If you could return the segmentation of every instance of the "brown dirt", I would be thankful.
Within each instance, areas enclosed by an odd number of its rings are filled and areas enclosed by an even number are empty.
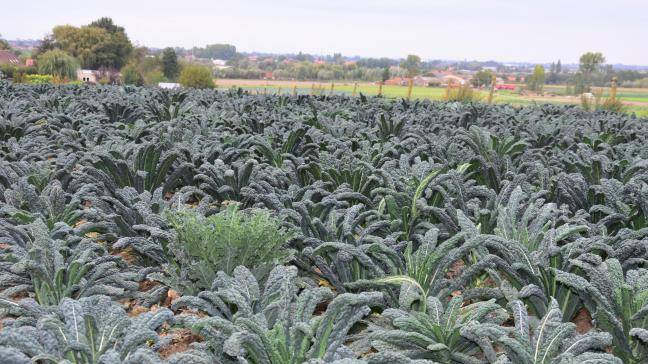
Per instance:
[[[133,265],[135,262],[137,258],[137,254],[136,253],[132,247],[128,247],[122,250],[115,250],[110,253],[114,255],[121,257],[128,265]]]
[[[461,259],[453,263],[452,267],[449,270],[446,274],[447,278],[452,279],[459,275],[466,265],[465,262]]]
[[[169,307],[170,307],[172,302],[176,299],[180,297],[180,295],[175,290],[171,289],[169,289],[167,293],[167,297],[163,304],[164,306]]]
[[[143,313],[148,312],[151,310],[147,307],[135,305],[133,307],[128,310],[128,316],[130,317],[134,317],[138,316]]]
[[[139,283],[139,291],[141,292],[145,292],[151,289],[152,288],[160,285],[160,283],[158,282],[146,279]]]
[[[184,352],[190,349],[190,345],[195,342],[201,342],[202,338],[193,334],[190,329],[186,328],[180,328],[167,333],[162,333],[161,336],[170,335],[175,335],[171,343],[160,351],[161,358],[167,358],[173,354],[177,353]]]
[[[581,308],[576,315],[576,317],[571,321],[576,325],[576,329],[579,334],[583,334],[589,332],[593,327],[592,317],[589,311],[585,308]]]

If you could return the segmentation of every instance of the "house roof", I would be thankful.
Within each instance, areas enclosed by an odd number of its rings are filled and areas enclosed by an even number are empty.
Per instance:
[[[18,57],[12,51],[8,50],[0,50],[0,64],[8,64],[17,65],[15,66],[21,65],[21,63]]]

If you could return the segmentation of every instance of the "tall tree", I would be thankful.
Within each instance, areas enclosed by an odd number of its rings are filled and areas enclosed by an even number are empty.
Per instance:
[[[489,86],[491,85],[494,74],[492,71],[488,70],[481,70],[475,74],[471,80],[471,83],[476,87]]]
[[[163,74],[169,79],[174,80],[177,76],[179,72],[179,67],[176,53],[174,49],[170,47],[166,47],[162,52],[161,61]]]
[[[60,79],[75,80],[77,70],[79,67],[78,62],[71,56],[62,50],[54,49],[46,52],[40,55],[37,60],[38,62],[38,71],[42,74],[49,74],[59,78]]]
[[[11,48],[9,44],[8,41],[5,40],[1,38],[1,33],[0,35],[0,50],[8,49],[12,49]]]
[[[96,20],[89,24],[89,26],[94,27],[105,29],[108,32],[112,34],[122,33],[126,33],[124,27],[118,26],[114,24],[112,19],[108,17],[103,17],[101,18]]]
[[[192,64],[184,66],[178,80],[181,85],[185,87],[196,88],[214,88],[213,76],[211,70],[208,68],[203,66]]]
[[[421,63],[421,59],[419,56],[415,55],[408,55],[406,59],[401,62],[400,67],[404,68],[407,72],[407,76],[409,77],[413,77],[419,74],[420,70]]]
[[[195,57],[202,58],[218,59],[227,60],[233,59],[237,54],[235,46],[228,44],[209,44],[205,48],[201,48],[193,47],[193,53]]]
[[[562,70],[561,60],[559,59],[556,65],[556,73],[559,74],[563,71]]]
[[[123,28],[113,24],[109,18],[103,18],[87,26],[77,27],[67,25],[54,27],[52,37],[54,47],[65,51],[79,60],[84,68],[90,68],[95,69],[104,68],[117,69],[122,67],[127,61],[132,49],[132,44],[125,33]]]
[[[527,79],[528,88],[533,91],[540,92],[542,91],[545,83],[545,70],[543,65],[538,64],[534,67],[534,71],[532,75]]]
[[[599,52],[587,52],[580,57],[580,62],[579,69],[583,76],[583,81],[585,85],[585,90],[590,92],[592,75],[600,71],[606,60],[603,54]]]
[[[383,70],[381,78],[383,83],[389,79],[391,78],[390,71],[389,67],[385,67]]]

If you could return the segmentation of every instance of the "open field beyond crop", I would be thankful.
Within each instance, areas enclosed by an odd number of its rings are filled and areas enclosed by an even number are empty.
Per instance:
[[[234,90],[165,89],[124,86],[25,85],[0,82],[0,364],[127,364],[574,364],[647,364],[648,358],[648,120],[622,113],[588,112],[576,107],[550,104],[515,107],[505,104],[412,101],[377,97],[260,95]],[[439,89],[417,88],[415,96],[438,95]],[[392,87],[387,91],[400,96],[403,88]]]
[[[216,81],[217,87],[226,88],[236,86],[256,92],[265,92],[290,94],[295,86],[299,94],[315,92],[321,94],[331,94],[331,83],[326,83],[299,81],[277,81],[220,79]],[[555,86],[549,85],[544,87],[546,96],[530,95],[521,95],[515,92],[504,90],[495,91],[494,103],[508,103],[514,105],[523,105],[548,103],[561,104],[580,104],[580,96],[565,96],[565,86]],[[626,105],[626,112],[635,113],[639,116],[648,116],[648,89],[624,88],[618,88],[617,95]],[[412,92],[412,97],[435,100],[442,100],[445,95],[445,88],[414,86]],[[385,85],[382,90],[384,96],[390,98],[402,98],[407,96],[407,86]],[[355,84],[347,81],[334,82],[333,94],[351,95]],[[366,95],[377,95],[380,87],[374,83],[360,82],[356,90],[357,94],[362,93]],[[609,90],[605,89],[594,88],[594,93],[600,93],[606,97]],[[485,101],[488,96],[488,91],[484,90],[480,92]]]

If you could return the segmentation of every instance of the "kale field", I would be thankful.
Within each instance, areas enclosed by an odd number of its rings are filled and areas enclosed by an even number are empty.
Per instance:
[[[376,97],[251,95],[241,91],[166,90],[112,86],[84,87],[0,83],[0,364],[45,363],[245,363],[266,364],[455,363],[460,364],[647,363],[648,354],[648,120],[622,114],[584,111],[574,106],[513,106],[393,100]]]

